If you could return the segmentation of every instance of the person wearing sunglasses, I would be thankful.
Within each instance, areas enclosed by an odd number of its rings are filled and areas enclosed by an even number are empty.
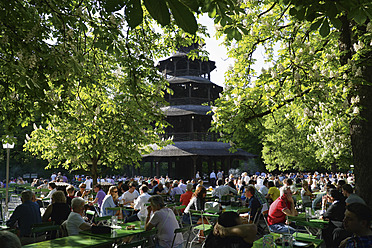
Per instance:
[[[116,202],[118,198],[118,190],[116,186],[111,186],[108,191],[108,193],[103,200],[101,207],[101,216],[113,216],[117,214],[116,211],[110,210],[106,210],[106,208],[112,208],[116,207],[115,201]]]

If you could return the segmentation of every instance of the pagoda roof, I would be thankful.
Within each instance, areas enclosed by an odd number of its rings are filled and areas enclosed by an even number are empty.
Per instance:
[[[212,113],[206,114],[211,111],[211,107],[210,106],[198,105],[176,105],[172,106],[162,107],[161,109],[165,114],[167,116],[176,116],[193,115],[191,114],[200,115],[212,115]]]
[[[217,85],[209,80],[205,78],[196,76],[179,76],[175,77],[171,77],[166,80],[171,84],[188,83],[195,82],[193,83],[209,84],[213,84],[217,86],[222,88],[222,87]]]
[[[154,151],[149,154],[143,155],[144,158],[149,157],[169,157],[192,156],[227,156],[240,157],[253,158],[258,156],[245,151],[238,148],[236,152],[231,152],[229,149],[231,148],[230,144],[221,142],[196,141],[180,141],[173,144],[174,145],[169,145],[161,149],[159,149],[157,145],[151,145]]]

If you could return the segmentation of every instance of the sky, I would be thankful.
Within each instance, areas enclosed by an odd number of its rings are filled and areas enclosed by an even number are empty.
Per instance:
[[[212,19],[208,17],[209,16],[205,14],[199,18],[198,17],[198,22],[206,26],[210,35],[210,38],[205,38],[206,44],[204,48],[209,52],[209,59],[216,62],[216,69],[211,72],[211,81],[217,85],[224,86],[224,74],[228,69],[230,65],[233,65],[233,59],[228,57],[227,53],[227,49],[221,44],[223,42],[223,38],[217,39],[215,36],[215,30],[214,23]],[[252,68],[256,70],[259,74],[262,67],[266,68],[269,66],[264,62],[263,49],[259,48],[252,56],[257,60],[255,64]]]

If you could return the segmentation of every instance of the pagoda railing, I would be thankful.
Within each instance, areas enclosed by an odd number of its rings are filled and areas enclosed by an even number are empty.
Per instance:
[[[183,98],[176,98],[166,99],[166,101],[168,101],[170,105],[187,105],[191,104],[192,105],[200,105],[209,102],[207,98],[202,98],[190,97],[187,97]]]
[[[215,133],[195,132],[189,133],[191,132],[186,132],[188,133],[167,133],[161,136],[166,139],[173,137],[173,141],[217,141],[217,140],[219,137],[219,135]]]

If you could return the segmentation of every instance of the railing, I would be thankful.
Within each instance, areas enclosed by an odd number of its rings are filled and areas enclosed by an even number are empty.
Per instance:
[[[169,102],[171,106],[178,105],[189,105],[187,104],[196,105],[200,105],[209,102],[207,98],[200,98],[192,97],[189,97],[185,98],[171,98],[170,100],[166,98],[165,100]]]
[[[161,136],[166,139],[173,136],[173,141],[217,141],[217,140],[219,137],[219,135],[215,133],[195,132],[191,133],[168,133]]]

